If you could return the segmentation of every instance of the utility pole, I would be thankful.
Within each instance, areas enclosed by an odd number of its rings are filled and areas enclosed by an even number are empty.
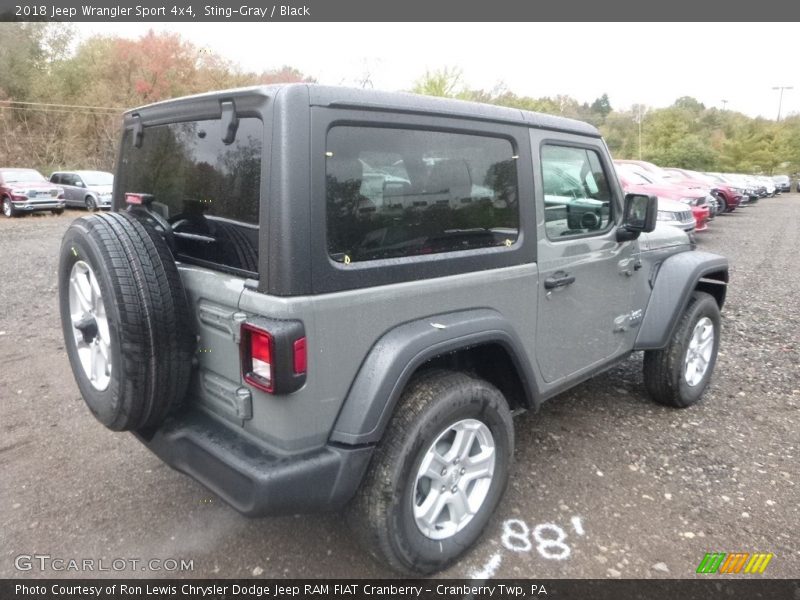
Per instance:
[[[774,86],[771,90],[780,90],[778,112],[777,119],[778,123],[780,120],[782,104],[782,98],[784,90],[791,90],[794,88],[791,86]]]
[[[638,106],[638,134],[639,160],[642,160],[642,107],[640,103]]]
[[[723,99],[721,101],[723,105],[723,112],[726,108],[728,101],[729,100]]]

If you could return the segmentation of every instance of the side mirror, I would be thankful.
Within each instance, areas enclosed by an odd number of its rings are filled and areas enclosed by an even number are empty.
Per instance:
[[[618,241],[626,241],[635,239],[643,232],[651,232],[655,229],[657,218],[657,196],[638,194],[626,194],[624,201],[623,221],[617,236]]]

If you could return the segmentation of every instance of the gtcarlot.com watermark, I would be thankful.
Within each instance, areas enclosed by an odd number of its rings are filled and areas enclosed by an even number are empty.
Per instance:
[[[46,554],[20,554],[15,557],[14,566],[19,571],[36,571],[43,572],[47,571],[64,572],[110,572],[133,571],[170,572],[194,571],[194,559],[166,558],[143,559],[139,558],[75,558],[57,557]]]

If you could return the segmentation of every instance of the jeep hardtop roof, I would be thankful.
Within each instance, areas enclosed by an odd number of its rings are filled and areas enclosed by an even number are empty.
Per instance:
[[[129,122],[138,114],[146,121],[160,121],[168,114],[174,114],[177,109],[185,109],[187,104],[193,105],[193,112],[205,113],[212,110],[218,114],[220,101],[233,100],[239,111],[241,102],[250,99],[275,97],[290,88],[307,88],[309,105],[317,106],[349,108],[363,110],[403,112],[411,114],[427,114],[521,124],[542,129],[547,129],[597,137],[601,135],[594,126],[577,120],[518,109],[460,100],[432,97],[402,92],[392,92],[302,83],[293,83],[239,88],[212,92],[167,100],[132,109],[125,113],[125,122]]]

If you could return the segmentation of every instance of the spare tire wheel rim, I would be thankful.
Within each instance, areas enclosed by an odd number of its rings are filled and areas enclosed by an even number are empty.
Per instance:
[[[692,333],[686,353],[684,368],[684,376],[688,385],[693,387],[699,384],[703,379],[708,369],[713,351],[714,341],[714,326],[712,321],[708,317],[704,317],[696,323]]]
[[[107,315],[98,280],[90,266],[85,261],[77,261],[72,268],[69,280],[69,306],[73,337],[78,358],[84,373],[93,387],[100,392],[106,390],[110,382],[112,365],[110,347],[110,336]]]
[[[464,419],[451,425],[440,434],[424,454],[417,473],[412,491],[413,513],[416,524],[421,533],[430,539],[441,540],[451,537],[466,527],[479,511],[489,492],[493,478],[496,461],[496,447],[491,431],[484,422],[474,419]]]

